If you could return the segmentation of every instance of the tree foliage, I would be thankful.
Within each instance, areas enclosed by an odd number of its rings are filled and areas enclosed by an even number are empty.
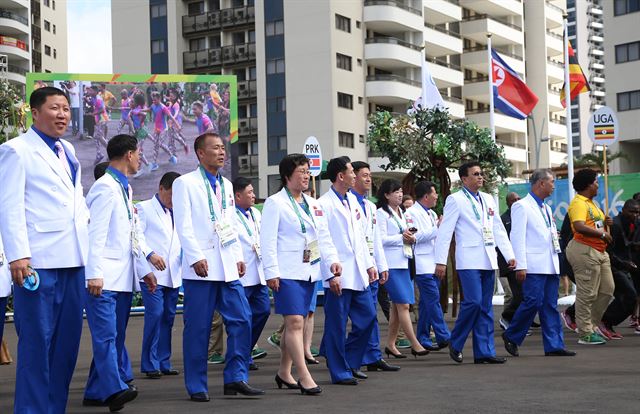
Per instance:
[[[574,168],[581,167],[596,167],[600,168],[600,171],[604,171],[604,163],[603,152],[595,150],[595,145],[592,153],[587,153],[574,157]],[[607,162],[610,163],[615,160],[620,158],[628,160],[628,154],[623,153],[619,151],[614,153],[612,153],[607,147],[606,151],[607,157]]]
[[[0,144],[18,135],[24,130],[25,112],[23,98],[16,88],[5,79],[0,79]]]
[[[403,180],[403,188],[406,193],[413,194],[415,184],[422,180],[430,180],[436,184],[443,201],[450,193],[451,183],[447,169],[457,169],[464,161],[477,160],[481,163],[485,176],[485,190],[491,191],[510,173],[510,164],[506,158],[503,147],[493,142],[489,129],[481,128],[473,122],[465,119],[451,119],[447,110],[437,108],[423,109],[419,108],[410,114],[394,114],[384,111],[372,114],[369,120],[370,124],[368,136],[368,140],[371,150],[388,159],[388,163],[380,166],[385,170],[405,169],[410,171]]]

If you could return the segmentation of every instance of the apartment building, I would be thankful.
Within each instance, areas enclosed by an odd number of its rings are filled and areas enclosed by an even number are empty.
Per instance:
[[[26,74],[31,68],[30,25],[29,19],[30,15],[29,6],[28,2],[18,1],[5,1],[0,4],[0,55],[4,55],[0,63],[0,75],[4,77],[14,84],[24,86],[26,79]]]

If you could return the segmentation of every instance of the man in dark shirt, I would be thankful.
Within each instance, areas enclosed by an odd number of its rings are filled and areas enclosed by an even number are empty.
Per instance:
[[[502,254],[498,250],[498,262],[500,278],[507,278],[511,292],[511,297],[509,301],[505,301],[502,314],[499,322],[502,329],[506,330],[523,298],[522,295],[522,287],[521,283],[517,281],[515,270],[510,270]],[[508,235],[511,231],[511,206],[516,202],[520,200],[520,196],[516,192],[511,192],[506,195],[507,210],[500,216]]]

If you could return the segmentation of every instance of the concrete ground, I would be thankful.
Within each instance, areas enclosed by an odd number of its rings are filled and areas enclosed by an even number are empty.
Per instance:
[[[390,361],[403,367],[398,373],[372,373],[356,387],[331,385],[323,358],[320,365],[310,366],[312,374],[324,391],[319,397],[302,396],[294,390],[278,390],[274,381],[279,359],[279,351],[268,345],[265,339],[281,322],[280,316],[272,315],[258,345],[270,352],[267,357],[258,361],[261,370],[250,373],[250,384],[266,389],[267,395],[259,398],[227,397],[222,396],[222,365],[209,365],[209,390],[212,400],[208,403],[193,403],[188,400],[183,375],[150,381],[139,374],[143,317],[132,317],[129,324],[127,342],[140,395],[122,411],[135,414],[188,413],[314,413],[318,412],[331,413],[360,412],[365,413],[475,413],[640,413],[640,399],[638,395],[638,377],[640,370],[638,355],[640,340],[625,323],[617,330],[626,337],[603,346],[578,346],[576,333],[565,331],[566,348],[578,351],[578,356],[571,358],[543,357],[540,329],[536,329],[521,348],[519,358],[510,357],[505,365],[474,365],[470,339],[464,349],[465,361],[460,366],[451,361],[446,350],[415,359],[405,349],[408,359]],[[68,413],[92,413],[107,412],[107,408],[88,408],[81,405],[91,357],[90,333],[85,323],[77,368],[71,385]],[[15,364],[0,367],[0,414],[12,412],[15,371]],[[182,316],[178,315],[173,335],[174,367],[182,372]],[[6,324],[5,337],[15,360],[17,335],[12,324]],[[323,309],[318,307],[314,343],[319,344],[324,319]],[[500,330],[496,323],[496,346],[498,355],[507,355],[500,338]],[[387,324],[380,313],[382,336],[386,336]],[[495,312],[498,316],[502,307],[495,307]],[[447,316],[450,327],[454,322]]]

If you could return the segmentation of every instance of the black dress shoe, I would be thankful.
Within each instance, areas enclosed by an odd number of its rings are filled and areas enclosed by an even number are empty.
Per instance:
[[[356,369],[351,369],[351,371],[353,375],[353,377],[359,379],[363,379],[363,380],[368,378],[368,376],[361,371]]]
[[[463,361],[463,356],[462,352],[458,351],[453,349],[453,347],[449,346],[449,352],[450,358],[454,361],[458,363],[462,363]]]
[[[377,370],[386,371],[396,371],[400,370],[400,366],[391,365],[384,360],[385,359],[381,359],[372,364],[368,364],[367,366],[367,370],[370,371],[379,371]]]
[[[317,395],[321,393],[322,391],[321,387],[317,386],[312,388],[304,388],[301,384],[299,380],[298,379],[297,385],[300,390],[302,395]]]
[[[257,388],[251,387],[247,382],[243,381],[231,382],[233,383],[224,384],[224,395],[236,395],[239,393],[248,396],[253,396],[264,395],[265,391]]]
[[[312,357],[313,358],[307,358],[305,355],[305,360],[308,365],[315,365],[321,363],[318,360]]]
[[[110,412],[115,412],[121,410],[125,404],[133,400],[138,396],[138,392],[131,389],[127,388],[109,397],[106,401],[108,405]]]
[[[515,357],[519,357],[519,353],[517,344],[513,342],[506,336],[506,332],[503,332],[501,336],[503,340],[506,351],[511,355]]]
[[[564,349],[562,349],[560,350],[548,352],[545,352],[545,356],[575,356],[577,352]]]
[[[192,394],[190,397],[191,401],[198,402],[206,402],[210,401],[210,397],[209,397],[208,393],[204,392],[197,392],[199,393]]]
[[[506,359],[502,357],[487,357],[485,358],[480,358],[474,359],[474,363],[477,364],[504,364],[506,361]]]
[[[334,383],[334,384],[339,385],[358,385],[358,381],[357,379],[352,377],[352,378],[342,380]]]
[[[259,370],[259,366],[255,363],[250,363],[249,366],[249,370],[251,371],[255,371]]]
[[[284,381],[278,374],[276,374],[275,379],[275,381],[279,389],[282,389],[283,385],[288,389],[299,389],[299,381],[297,384]]]
[[[168,376],[175,376],[180,374],[181,373],[177,370],[171,369],[170,370],[166,370],[162,371],[162,374]]]
[[[152,379],[158,379],[162,377],[162,373],[159,371],[150,371],[152,372],[147,372],[145,373],[147,378]]]

